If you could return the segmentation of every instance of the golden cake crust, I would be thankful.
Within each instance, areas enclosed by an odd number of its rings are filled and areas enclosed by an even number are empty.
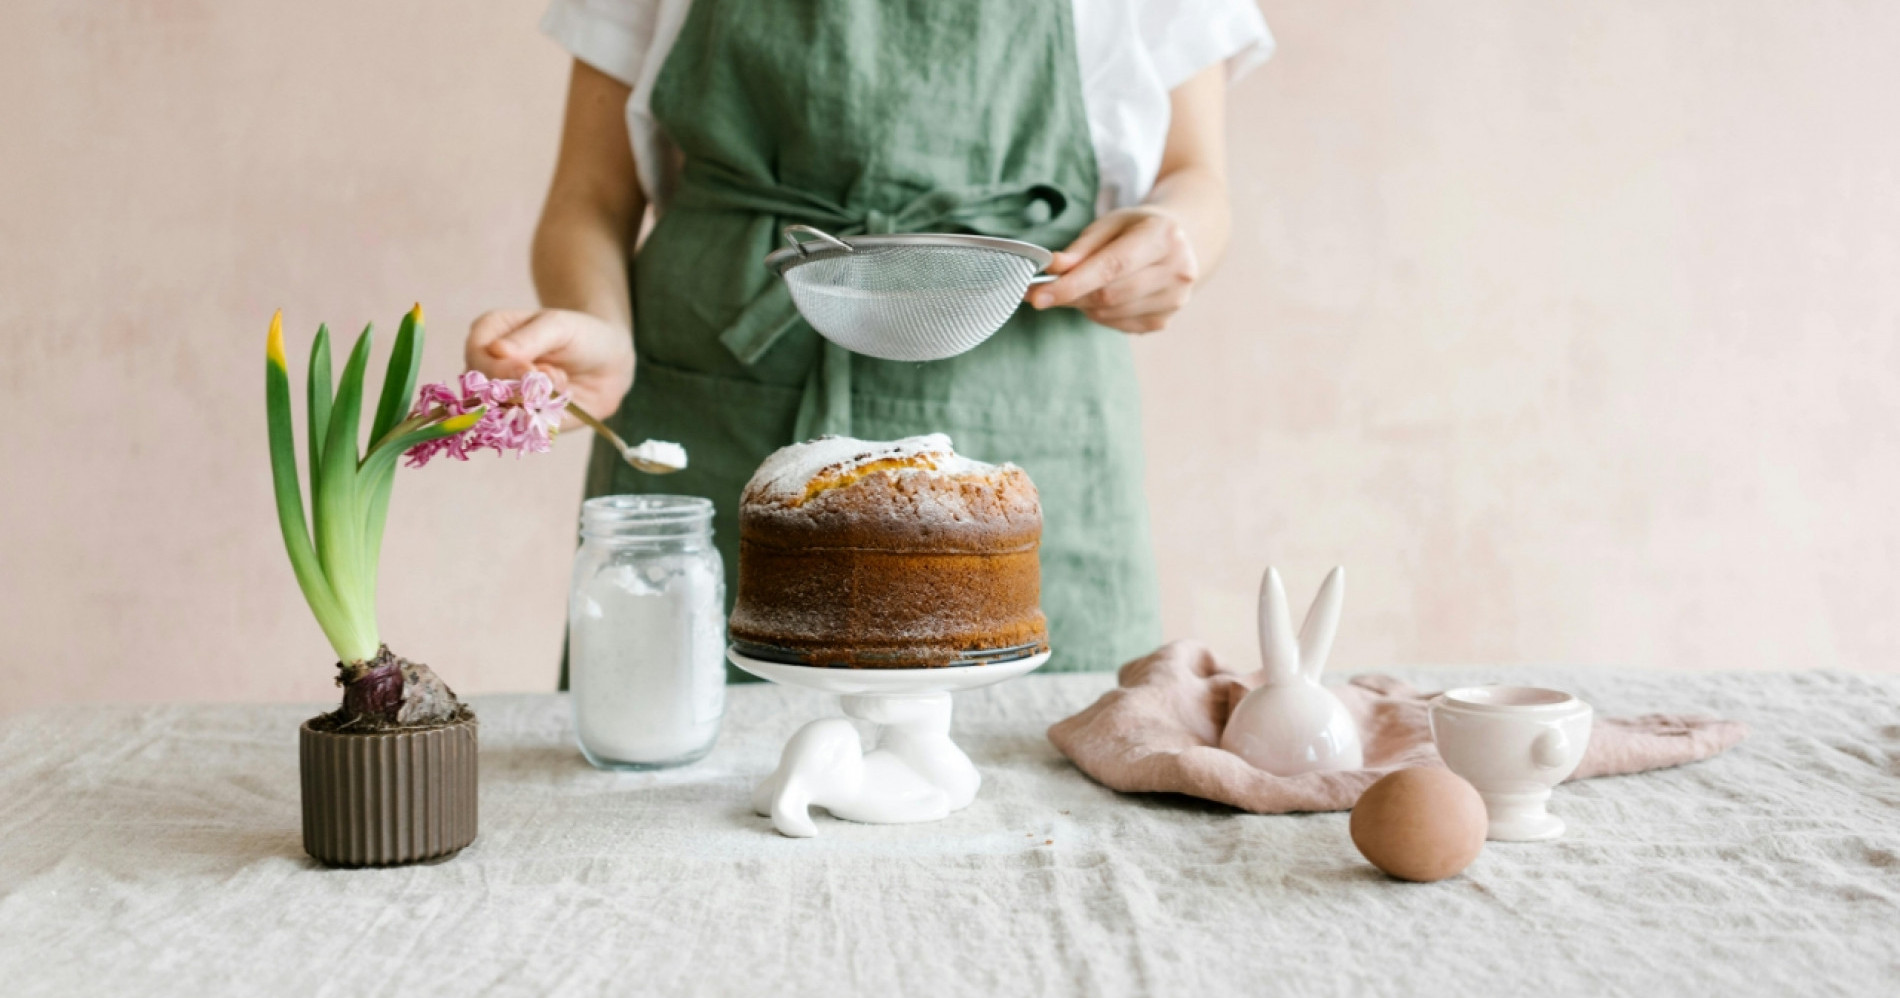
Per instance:
[[[729,627],[739,647],[791,655],[810,665],[903,668],[951,665],[969,653],[1016,648],[1047,649],[1046,622],[1039,608],[1041,512],[1035,486],[1019,467],[986,465],[956,456],[946,437],[934,436],[884,443],[827,438],[781,451],[766,462],[746,489],[740,513],[740,554],[736,603]]]

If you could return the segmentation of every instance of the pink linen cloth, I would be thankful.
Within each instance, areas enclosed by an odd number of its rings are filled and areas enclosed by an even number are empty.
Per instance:
[[[1331,689],[1351,713],[1361,733],[1367,769],[1279,777],[1259,769],[1219,747],[1223,727],[1233,707],[1263,677],[1230,671],[1199,641],[1175,641],[1121,667],[1118,687],[1078,714],[1052,725],[1049,740],[1089,776],[1120,792],[1174,792],[1214,800],[1257,813],[1349,810],[1364,790],[1382,776],[1399,768],[1443,765],[1430,736],[1428,702],[1436,694],[1420,692],[1392,677],[1367,675]],[[1654,714],[1631,718],[1595,718],[1589,745],[1572,780],[1670,767],[1711,757],[1742,741],[1748,729],[1740,722],[1672,714]]]

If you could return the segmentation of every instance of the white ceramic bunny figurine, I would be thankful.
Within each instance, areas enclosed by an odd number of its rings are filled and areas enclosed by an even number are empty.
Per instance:
[[[949,738],[952,703],[948,693],[900,697],[844,696],[841,703],[847,715],[880,725],[878,747],[864,753],[856,727],[843,718],[810,721],[789,741],[773,774],[755,790],[752,803],[758,814],[770,816],[777,831],[791,837],[812,837],[818,831],[808,812],[814,804],[845,820],[872,823],[933,822],[972,803],[981,781],[972,763]]]
[[[1263,682],[1243,698],[1229,716],[1220,747],[1275,775],[1292,776],[1310,772],[1363,768],[1363,752],[1356,725],[1339,699],[1321,685],[1320,678],[1333,641],[1343,599],[1344,567],[1335,567],[1322,584],[1295,642],[1285,590],[1278,571],[1269,566],[1262,581],[1258,622],[1263,662]]]

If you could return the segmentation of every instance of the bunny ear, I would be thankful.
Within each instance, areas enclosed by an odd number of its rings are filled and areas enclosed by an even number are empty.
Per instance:
[[[1258,621],[1263,668],[1269,683],[1286,682],[1298,677],[1300,665],[1300,649],[1295,643],[1284,585],[1276,569],[1269,566],[1262,581],[1259,600]]]
[[[1307,680],[1317,683],[1324,668],[1332,646],[1343,601],[1344,579],[1344,566],[1337,566],[1327,576],[1308,611],[1299,636],[1299,659],[1302,673]]]

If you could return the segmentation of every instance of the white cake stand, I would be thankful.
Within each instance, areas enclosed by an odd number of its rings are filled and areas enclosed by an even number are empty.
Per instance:
[[[921,669],[866,669],[813,667],[754,659],[729,648],[727,657],[742,670],[772,682],[841,695],[844,714],[879,726],[874,748],[865,752],[855,727],[845,718],[820,719],[806,724],[785,744],[778,767],[754,792],[752,804],[757,813],[769,816],[778,832],[791,837],[812,837],[818,832],[808,810],[814,804],[842,819],[865,823],[907,823],[939,820],[972,803],[982,779],[971,762],[949,737],[953,694],[1021,677],[1046,663],[1047,651],[1012,660]]]

